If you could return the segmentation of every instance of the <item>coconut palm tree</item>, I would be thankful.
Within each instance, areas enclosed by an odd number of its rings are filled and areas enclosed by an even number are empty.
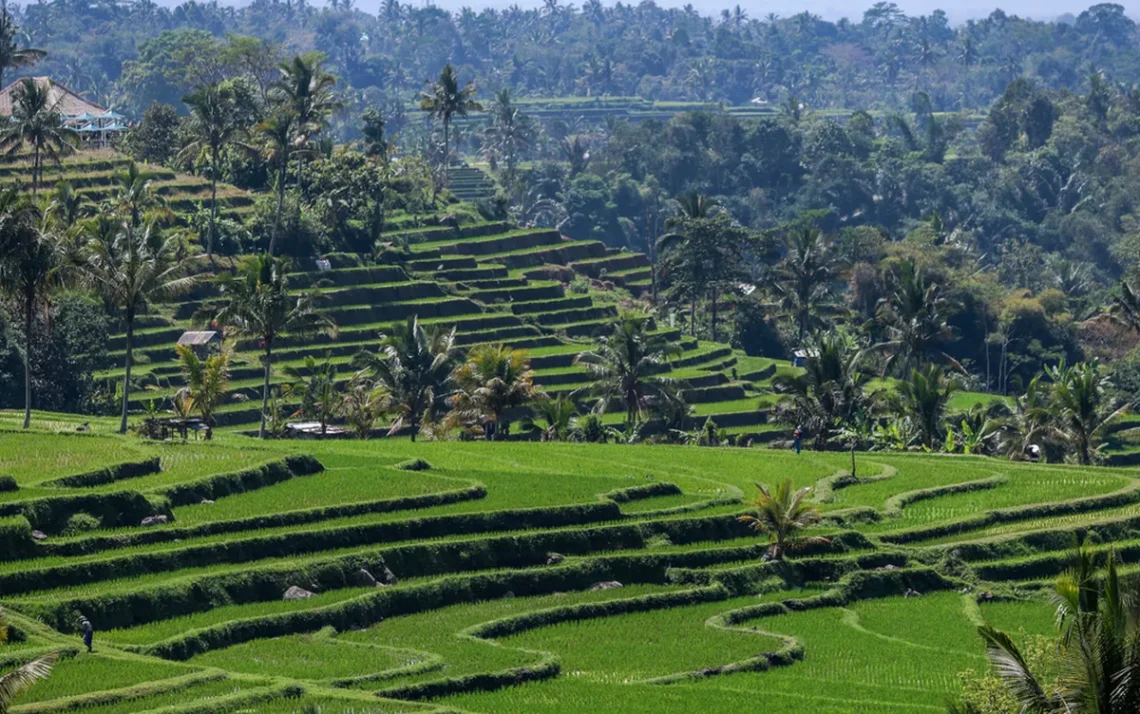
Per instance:
[[[318,363],[312,355],[306,355],[302,367],[287,365],[283,368],[283,372],[288,381],[283,388],[283,396],[293,399],[301,404],[296,414],[307,418],[319,421],[322,436],[326,435],[328,426],[336,414],[341,402],[341,397],[337,388],[337,369],[335,364],[328,360]]]
[[[290,108],[280,108],[252,128],[253,142],[262,156],[276,170],[276,207],[268,251],[269,256],[273,257],[283,211],[288,163],[291,157],[305,151],[305,136],[301,129],[297,113]]]
[[[864,389],[870,377],[860,368],[862,353],[852,339],[845,335],[834,333],[823,337],[816,345],[808,347],[803,374],[779,374],[773,381],[773,388],[784,395],[777,406],[776,415],[781,422],[801,427],[814,437],[815,448],[825,448],[834,431],[850,425],[865,410],[867,400]]]
[[[789,230],[784,237],[785,255],[774,272],[773,288],[783,308],[792,315],[796,323],[800,341],[804,340],[809,332],[819,326],[824,315],[834,304],[834,289],[838,274],[838,265],[831,242],[822,232],[808,228]]]
[[[126,171],[117,173],[113,178],[114,192],[109,200],[113,210],[125,216],[133,226],[140,226],[147,214],[155,212],[155,218],[169,219],[173,217],[173,213],[167,209],[161,197],[155,192],[152,181],[152,175],[139,169],[136,163],[132,161],[128,165]],[[160,216],[157,209],[163,209]]]
[[[495,102],[490,106],[491,121],[484,133],[484,141],[485,151],[492,162],[502,162],[506,164],[505,179],[506,185],[513,185],[520,153],[533,143],[537,135],[537,129],[532,119],[521,112],[520,108],[512,100],[509,88],[504,88],[495,95]]]
[[[577,413],[577,408],[572,399],[565,396],[559,396],[554,398],[540,399],[535,402],[534,409],[538,417],[545,421],[547,426],[542,431],[542,441],[560,441],[565,439],[569,436],[571,423]]]
[[[428,83],[428,89],[420,94],[420,109],[442,123],[444,135],[444,178],[446,183],[446,170],[450,157],[450,125],[455,116],[466,116],[471,112],[482,112],[483,108],[474,98],[477,93],[477,89],[472,81],[460,88],[458,77],[452,65],[448,62],[442,70],[437,81]]]
[[[45,212],[61,229],[68,230],[75,226],[78,221],[86,215],[87,207],[87,202],[84,196],[76,192],[69,181],[60,181],[55,187]]]
[[[33,195],[37,193],[42,177],[43,160],[47,158],[58,163],[61,156],[73,152],[79,140],[78,133],[64,125],[62,116],[58,108],[58,101],[53,103],[50,98],[50,85],[41,84],[29,78],[22,80],[12,93],[12,120],[0,136],[0,152],[13,157],[26,145],[31,145],[33,154],[32,175]]]
[[[875,347],[890,353],[887,368],[898,358],[902,358],[904,367],[920,367],[933,357],[941,358],[959,371],[964,371],[961,366],[947,354],[938,349],[938,345],[954,338],[953,330],[946,320],[947,302],[938,283],[929,283],[913,261],[903,261],[892,274],[890,293],[879,302],[878,318],[885,325],[888,339]]]
[[[356,356],[354,365],[369,374],[374,381],[389,393],[393,411],[398,415],[390,427],[389,434],[394,434],[407,424],[414,442],[425,414],[431,415],[442,400],[443,392],[450,381],[455,349],[455,328],[447,330],[437,327],[427,328],[413,315],[405,323],[394,326],[389,333],[381,335],[381,349],[375,353],[365,352]]]
[[[661,335],[649,333],[647,317],[625,314],[615,324],[610,334],[602,338],[595,350],[578,354],[574,363],[584,367],[592,384],[588,390],[596,399],[595,412],[604,413],[612,401],[621,404],[626,411],[626,423],[628,427],[644,419],[648,410],[679,401],[675,380],[658,374],[666,368],[670,357],[680,353],[680,346]]]
[[[1045,370],[1052,383],[1049,400],[1049,412],[1052,418],[1052,432],[1075,450],[1078,461],[1083,465],[1091,465],[1097,443],[1107,427],[1127,412],[1127,406],[1117,408],[1110,400],[1107,392],[1111,387],[1111,380],[1101,372],[1098,361],[1068,365],[1063,361],[1059,364]]]
[[[499,344],[485,344],[473,347],[469,352],[466,360],[456,367],[450,378],[457,391],[451,398],[452,410],[448,418],[452,424],[472,424],[485,417],[492,426],[487,435],[495,440],[509,435],[509,424],[504,421],[504,415],[508,410],[524,406],[546,395],[534,383],[534,374],[526,352]]]
[[[797,537],[798,533],[820,522],[822,516],[818,506],[807,501],[812,490],[811,486],[795,489],[792,479],[788,478],[778,484],[773,492],[767,485],[757,484],[759,496],[747,503],[757,511],[757,515],[748,514],[740,516],[739,520],[756,530],[767,534],[770,545],[768,554],[775,560],[782,560],[788,549],[802,543],[817,540],[816,538],[804,539]]]
[[[1120,295],[1113,297],[1113,302],[1109,309],[1109,314],[1119,322],[1133,331],[1140,332],[1140,291],[1135,290],[1127,281],[1122,281],[1120,285]]]
[[[32,65],[47,55],[46,51],[39,49],[20,47],[19,38],[25,35],[5,6],[0,9],[0,87],[4,87],[3,76],[7,68],[16,69]]]
[[[1056,608],[1059,633],[1058,661],[1055,669],[1061,673],[1058,682],[1045,682],[1031,669],[1012,636],[987,624],[979,628],[991,664],[1011,695],[1019,702],[1022,711],[1044,714],[1065,714],[1078,711],[1096,712],[1100,714],[1122,714],[1140,711],[1140,683],[1134,674],[1140,669],[1140,596],[1136,581],[1127,581],[1121,577],[1114,547],[1109,549],[1106,566],[1101,572],[1096,566],[1097,558],[1092,550],[1080,544],[1069,569],[1055,581],[1051,600]],[[949,711],[969,712],[969,705]]]
[[[358,371],[346,386],[341,397],[338,410],[357,437],[363,440],[369,438],[377,421],[390,407],[389,392]]]
[[[238,110],[238,100],[232,85],[226,82],[199,85],[194,91],[181,99],[190,109],[190,127],[193,139],[178,154],[178,161],[192,160],[204,153],[208,154],[210,163],[211,201],[209,232],[207,243],[207,255],[212,258],[216,240],[217,202],[217,184],[221,169],[221,152],[238,138],[244,128],[242,118],[245,114]]]
[[[264,375],[262,395],[262,411],[259,432],[259,438],[266,438],[266,422],[269,404],[273,349],[278,339],[289,336],[303,336],[321,332],[335,334],[336,330],[332,319],[316,308],[321,292],[315,288],[296,295],[290,295],[286,262],[264,254],[253,258],[236,274],[224,273],[217,280],[223,304],[215,319],[217,323],[230,328],[239,336],[258,339],[263,353]]]
[[[294,113],[300,143],[303,147],[316,135],[322,131],[332,114],[344,105],[335,92],[336,78],[323,68],[324,56],[320,53],[312,52],[296,56],[279,66],[280,77],[273,87],[272,98]],[[304,155],[296,152],[297,164],[297,185],[299,192],[303,184]]]
[[[205,437],[209,441],[212,437],[213,414],[224,398],[230,381],[230,352],[224,349],[203,359],[190,347],[177,344],[176,349],[180,368],[186,383],[185,392],[201,415],[206,428]]]
[[[911,423],[922,446],[932,450],[944,432],[946,412],[951,398],[961,388],[957,380],[948,378],[944,371],[936,365],[929,365],[920,369],[913,369],[907,378],[899,381],[895,391],[887,395],[885,402],[889,412],[906,419]]]
[[[0,259],[0,288],[15,299],[22,308],[24,340],[23,349],[25,400],[24,429],[29,428],[31,419],[32,395],[31,364],[34,338],[33,325],[36,310],[44,299],[46,290],[60,263],[53,236],[37,227],[38,210],[31,204],[18,198],[12,190],[0,196],[1,229],[6,233],[3,240],[7,248]]]
[[[52,653],[43,657],[38,658],[15,670],[0,675],[0,714],[8,714],[16,698],[36,683],[49,677],[55,664],[59,658],[59,653]]]
[[[200,275],[190,273],[197,260],[189,252],[183,240],[174,235],[164,235],[152,221],[137,227],[126,222],[115,232],[93,231],[85,250],[82,263],[77,266],[83,277],[112,305],[122,310],[126,330],[125,365],[120,433],[126,433],[129,404],[135,318],[151,301],[171,299],[192,289],[200,280]]]

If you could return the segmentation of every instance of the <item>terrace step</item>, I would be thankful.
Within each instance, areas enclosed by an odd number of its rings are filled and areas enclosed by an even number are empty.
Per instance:
[[[724,384],[716,386],[693,388],[682,390],[681,394],[686,403],[693,404],[733,401],[747,398],[747,394],[743,386],[738,384]]]
[[[418,272],[432,272],[456,270],[471,269],[477,269],[478,265],[474,258],[469,257],[454,257],[411,261],[407,264],[409,269]]]
[[[533,302],[516,302],[511,304],[511,312],[515,314],[528,314],[554,310],[561,310],[577,308],[583,308],[592,306],[592,299],[588,296],[578,296],[576,297],[566,297],[550,300],[541,300]]]
[[[595,259],[570,263],[569,267],[577,272],[593,278],[601,278],[604,271],[609,278],[609,273],[624,270],[649,267],[648,257],[641,253],[624,252],[616,255],[610,255]]]
[[[561,245],[542,248],[515,253],[506,253],[478,258],[480,263],[496,263],[504,265],[509,269],[537,267],[548,264],[565,265],[576,260],[604,255],[606,245],[597,241],[566,241]]]
[[[467,297],[486,303],[503,302],[527,302],[549,300],[553,300],[564,297],[564,287],[559,283],[548,285],[531,286],[519,288],[504,288],[485,290],[478,290],[467,293]]]
[[[541,230],[536,231],[505,235],[498,238],[473,241],[465,241],[437,246],[442,255],[454,255],[483,256],[510,251],[522,250],[544,246],[555,245],[563,241],[562,237],[556,230]]]
[[[456,282],[483,281],[495,279],[506,279],[509,273],[504,266],[488,265],[479,267],[437,271],[433,273],[435,279]]]

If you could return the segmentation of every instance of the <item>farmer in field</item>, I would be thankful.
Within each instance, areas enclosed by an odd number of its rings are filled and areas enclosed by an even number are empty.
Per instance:
[[[803,431],[802,426],[797,426],[793,433],[793,445],[796,455],[800,454],[802,447]]]
[[[89,620],[85,617],[81,615],[80,622],[80,627],[84,643],[89,653],[93,651],[93,627]]]

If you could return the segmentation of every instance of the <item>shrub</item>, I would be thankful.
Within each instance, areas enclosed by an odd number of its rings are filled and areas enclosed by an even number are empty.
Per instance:
[[[69,518],[61,534],[65,536],[71,536],[78,535],[85,532],[97,530],[101,524],[99,519],[87,513],[80,512],[74,514]]]
[[[430,470],[432,467],[430,463],[425,460],[420,458],[416,458],[396,464],[395,468],[408,471],[423,471]]]
[[[13,476],[0,475],[0,492],[10,492],[18,490],[18,485]]]

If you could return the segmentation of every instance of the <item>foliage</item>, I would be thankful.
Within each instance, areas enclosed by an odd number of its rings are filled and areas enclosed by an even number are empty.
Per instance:
[[[534,375],[526,352],[498,344],[484,344],[473,347],[460,365],[456,367],[449,379],[456,389],[449,401],[452,407],[447,419],[456,425],[480,425],[485,418],[491,426],[487,433],[493,439],[503,439],[509,435],[509,423],[505,418],[509,411],[525,406],[546,395],[534,384]]]
[[[738,519],[753,529],[767,534],[770,543],[769,554],[776,560],[782,560],[789,549],[794,549],[802,543],[812,542],[796,535],[801,531],[809,528],[819,522],[822,516],[818,507],[807,501],[812,489],[807,487],[796,490],[791,479],[784,479],[773,489],[758,483],[759,496],[749,503],[759,515],[742,515]]]
[[[224,399],[230,382],[230,367],[231,355],[228,349],[224,348],[216,353],[208,355],[203,359],[191,347],[184,345],[177,345],[179,367],[182,371],[186,385],[180,392],[201,415],[206,427],[206,439],[212,438],[212,430],[213,414]]]

